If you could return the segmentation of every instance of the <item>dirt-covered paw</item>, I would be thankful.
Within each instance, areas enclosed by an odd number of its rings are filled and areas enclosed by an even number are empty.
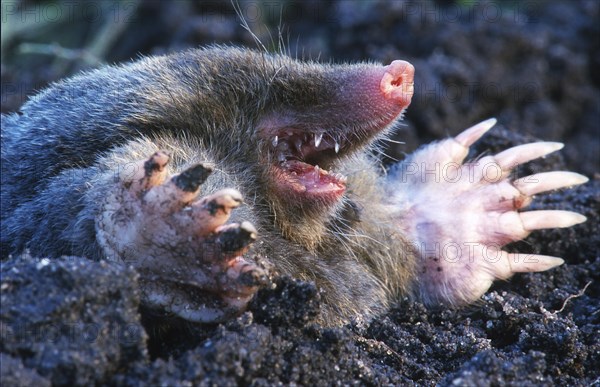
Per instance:
[[[201,185],[211,173],[211,168],[200,164],[192,166],[180,173],[169,178],[166,166],[169,161],[169,155],[158,151],[148,159],[122,172],[106,197],[97,218],[96,225],[98,241],[109,259],[117,259],[134,266],[140,274],[142,301],[147,307],[164,310],[194,322],[219,322],[241,312],[261,285],[266,282],[266,273],[253,262],[242,257],[257,238],[257,230],[249,222],[226,224],[232,210],[242,204],[242,195],[235,189],[226,189],[198,198]]]
[[[464,131],[456,137],[432,144],[418,151],[391,171],[388,181],[388,193],[397,212],[398,225],[411,240],[418,258],[418,278],[415,291],[425,303],[459,305],[475,301],[487,290],[495,279],[505,279],[518,272],[543,271],[562,264],[562,259],[550,256],[527,254],[510,254],[501,248],[508,243],[523,239],[533,230],[548,228],[569,227],[585,221],[586,217],[573,212],[553,210],[519,212],[531,202],[534,194],[584,183],[588,178],[572,172],[558,171],[537,174],[514,180],[509,177],[516,166],[541,157],[562,148],[563,144],[551,142],[539,142],[516,146],[493,156],[487,156],[463,164],[470,146],[497,122],[492,118]]]

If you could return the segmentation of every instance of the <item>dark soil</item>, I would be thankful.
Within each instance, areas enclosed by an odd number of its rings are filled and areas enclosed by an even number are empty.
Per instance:
[[[552,169],[570,169],[590,176],[589,184],[539,197],[532,209],[570,209],[588,216],[588,222],[568,229],[539,231],[508,249],[564,257],[566,264],[549,272],[517,275],[509,281],[496,284],[477,304],[462,310],[428,310],[420,303],[402,299],[388,313],[373,321],[357,320],[346,327],[322,327],[314,321],[320,309],[320,291],[314,285],[289,278],[278,278],[271,289],[262,289],[245,314],[225,324],[201,327],[140,310],[136,274],[122,266],[70,256],[50,261],[18,256],[2,263],[0,330],[2,385],[218,385],[329,384],[404,385],[588,385],[600,383],[600,68],[600,1],[490,2],[458,2],[352,1],[310,2],[240,1],[240,7],[253,30],[269,48],[277,49],[266,31],[283,26],[285,49],[293,55],[339,61],[407,59],[417,67],[416,95],[396,139],[407,144],[391,144],[386,154],[397,159],[423,143],[455,133],[480,120],[495,115],[501,124],[480,142],[473,153],[492,152],[538,138],[566,143],[563,152],[519,169],[520,175]],[[48,83],[99,62],[124,61],[141,54],[160,53],[208,43],[230,43],[256,47],[251,37],[243,29],[228,2],[97,2],[94,9],[75,3],[23,1],[10,8],[3,1],[2,72],[2,112],[16,111],[24,99]],[[54,19],[48,4],[56,4],[63,13]],[[40,19],[19,30],[35,14]]]

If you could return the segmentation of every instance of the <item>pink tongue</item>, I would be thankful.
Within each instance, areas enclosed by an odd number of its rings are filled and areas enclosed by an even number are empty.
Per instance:
[[[345,189],[344,184],[340,182],[335,178],[322,170],[317,171],[314,166],[300,162],[291,162],[287,168],[295,180],[306,188],[306,192],[313,193],[320,193],[342,191]]]

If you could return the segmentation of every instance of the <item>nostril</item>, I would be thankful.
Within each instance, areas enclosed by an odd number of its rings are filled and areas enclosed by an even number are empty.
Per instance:
[[[386,66],[385,71],[380,83],[380,89],[386,98],[397,102],[404,108],[409,105],[414,91],[414,86],[413,82],[414,78],[414,67],[406,61],[397,60]]]
[[[396,86],[397,87],[402,85],[403,78],[402,77],[398,77],[398,78],[393,80],[391,83],[392,86]]]

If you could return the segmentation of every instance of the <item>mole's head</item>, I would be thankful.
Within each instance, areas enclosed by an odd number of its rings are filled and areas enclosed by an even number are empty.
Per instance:
[[[394,121],[409,104],[413,93],[413,67],[408,62],[396,61],[387,66],[365,65],[318,66],[312,65],[284,67],[273,78],[273,100],[256,124],[256,135],[261,141],[260,152],[268,166],[269,179],[274,191],[292,203],[305,208],[330,204],[338,201],[345,190],[345,178],[334,171],[337,162],[363,148]]]
[[[256,135],[260,142],[258,148],[261,164],[265,166],[264,175],[272,205],[276,211],[275,218],[287,236],[309,244],[318,242],[319,229],[339,205],[346,189],[346,177],[337,171],[341,164],[352,158],[354,154],[367,148],[392,125],[410,103],[413,92],[414,67],[407,62],[397,60],[386,66],[368,64],[348,65],[325,65],[288,63],[281,65],[273,75],[270,104],[266,105],[263,113],[256,123]]]
[[[337,167],[370,144],[393,124],[410,103],[413,93],[414,67],[407,62],[398,60],[386,66],[368,63],[332,65],[294,60],[286,56],[261,53],[249,50],[219,48],[198,53],[201,69],[206,75],[197,88],[209,91],[201,104],[211,108],[196,114],[197,118],[212,115],[213,127],[221,126],[211,134],[212,147],[219,144],[228,160],[249,164],[247,168],[248,178],[255,181],[254,192],[269,204],[274,219],[285,235],[295,240],[294,234],[303,234],[300,229],[315,233],[315,222],[323,224],[339,205],[346,189],[346,177],[336,172]]]

